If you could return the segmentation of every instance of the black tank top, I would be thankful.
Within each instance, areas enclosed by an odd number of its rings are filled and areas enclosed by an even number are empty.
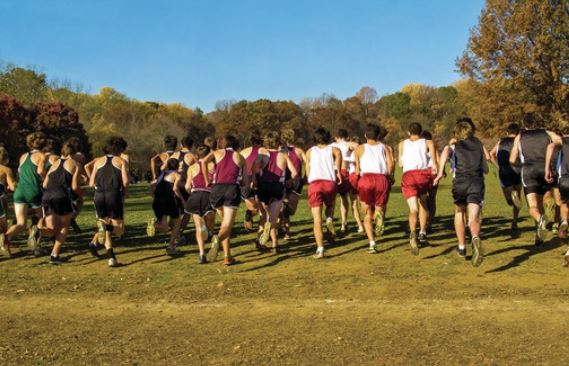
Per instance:
[[[455,171],[455,177],[459,178],[468,177],[482,177],[487,163],[486,162],[482,143],[477,138],[473,137],[465,140],[461,140],[456,143],[453,156]]]
[[[529,165],[544,165],[545,161],[547,146],[551,141],[545,129],[535,129],[533,130],[525,130],[520,133],[520,152],[522,165],[526,166]]]
[[[122,176],[121,170],[114,166],[112,162],[114,156],[110,155],[107,155],[105,164],[99,168],[96,174],[95,183],[95,189],[100,192],[121,192],[123,187]]]
[[[569,137],[563,137],[562,140],[562,144],[559,155],[560,157],[559,168],[560,176],[561,176],[565,177],[569,175]],[[558,159],[553,160],[552,158],[552,165],[557,166]]]
[[[60,158],[58,167],[54,170],[48,174],[49,179],[46,187],[43,193],[43,199],[57,199],[62,198],[69,197],[71,190],[72,178],[72,174],[64,168],[64,165],[67,159],[68,158]]]
[[[505,137],[500,140],[498,147],[497,154],[496,158],[497,158],[498,165],[500,168],[509,167],[510,165],[509,159],[510,155],[514,142],[514,138],[510,137]]]
[[[165,179],[168,175],[175,173],[175,171],[163,171],[157,180],[157,183],[154,190],[155,197],[162,198],[175,198],[174,187],[174,182],[170,182]]]
[[[179,166],[181,170],[181,178],[182,182],[185,182],[187,177],[188,164],[185,161],[185,156],[190,152],[185,151],[181,151],[180,150],[178,159],[179,163]]]

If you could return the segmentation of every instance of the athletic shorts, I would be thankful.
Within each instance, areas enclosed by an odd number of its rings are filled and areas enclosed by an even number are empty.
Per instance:
[[[566,204],[569,203],[569,176],[563,176],[559,178],[558,182],[558,186],[561,198],[561,201]]]
[[[190,193],[184,188],[186,187],[180,187],[180,193],[182,197],[182,203],[185,204],[189,198],[190,197]]]
[[[178,197],[163,197],[155,196],[153,202],[152,207],[154,212],[157,219],[160,220],[165,216],[175,219],[179,218],[181,209],[180,206],[180,201]]]
[[[295,194],[300,196],[302,193],[304,184],[304,180],[299,178],[295,178],[297,179],[288,182],[285,186],[286,193],[287,195],[291,194]]]
[[[226,183],[219,183],[213,185],[211,190],[210,199],[211,206],[215,208],[227,207],[236,209],[239,207],[241,200],[241,192],[240,188],[238,184]]]
[[[502,188],[506,188],[521,184],[521,177],[519,173],[514,170],[510,167],[500,167],[499,172],[499,178]]]
[[[249,184],[248,186],[242,187],[241,188],[241,198],[245,201],[250,200],[254,200],[257,194],[256,190],[252,189]]]
[[[214,212],[214,209],[211,204],[210,199],[210,192],[203,190],[194,190],[191,194],[186,204],[184,209],[185,213],[194,215],[198,215],[201,217],[203,217],[210,213]]]
[[[351,186],[349,180],[349,173],[346,169],[342,169],[340,173],[342,180],[341,184],[338,185],[338,193],[342,196],[346,195],[346,194],[350,193]]]
[[[350,194],[354,194],[354,195],[358,193],[358,185],[359,177],[357,174],[353,173],[351,173],[348,178],[348,180],[350,187]]]
[[[40,187],[35,186],[31,186],[23,184],[18,184],[13,196],[14,203],[22,204],[26,204],[33,208],[37,208],[41,207],[42,195],[42,191]]]
[[[58,198],[44,199],[42,202],[42,208],[45,216],[53,215],[64,216],[74,213],[75,209],[72,200],[68,197],[61,197],[63,198]]]
[[[323,205],[330,207],[334,205],[336,200],[337,189],[337,185],[335,181],[323,180],[317,180],[310,183],[308,187],[308,202],[310,208],[320,207]]]
[[[383,174],[365,174],[358,180],[358,194],[361,202],[362,202],[369,206],[385,206],[388,202],[391,185],[388,177]]]
[[[271,204],[274,201],[278,201],[283,199],[285,194],[285,187],[283,183],[275,182],[260,182],[257,189],[257,196],[259,200],[263,203],[267,205]]]
[[[483,201],[484,201],[485,189],[484,181],[483,177],[464,177],[460,178],[455,178],[452,183],[452,192],[453,200],[456,205],[464,205],[472,203],[482,205]]]
[[[521,176],[521,180],[524,187],[525,194],[535,193],[539,195],[543,195],[551,189],[551,185],[545,180],[545,169],[543,165],[533,164],[535,165],[528,165],[522,167]]]
[[[107,192],[99,191],[95,191],[94,197],[94,201],[96,212],[96,216],[100,219],[109,218],[117,220],[122,220],[124,216],[124,199],[123,195],[121,191]]]
[[[427,194],[431,191],[433,184],[433,179],[432,170],[430,169],[410,170],[402,174],[401,188],[403,196],[406,200],[412,197],[419,197],[423,195]]]

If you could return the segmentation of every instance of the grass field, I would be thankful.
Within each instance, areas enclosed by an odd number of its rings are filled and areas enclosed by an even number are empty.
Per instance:
[[[524,208],[520,234],[512,238],[509,228],[510,209],[505,205],[494,171],[488,177],[482,239],[487,257],[479,269],[456,255],[451,213],[453,209],[448,177],[438,193],[439,215],[428,247],[422,248],[419,256],[411,256],[405,232],[407,209],[398,185],[394,187],[388,209],[389,218],[379,254],[368,255],[366,238],[352,230],[327,251],[327,259],[314,261],[311,222],[305,199],[301,202],[294,226],[295,241],[283,242],[285,252],[279,255],[255,252],[252,235],[242,232],[242,212],[234,229],[234,254],[241,264],[227,268],[219,262],[198,266],[195,239],[181,248],[186,255],[177,259],[165,256],[166,237],[146,239],[144,225],[151,212],[145,186],[134,186],[127,204],[127,236],[118,243],[117,256],[123,266],[110,270],[104,260],[95,260],[85,250],[94,225],[92,203],[87,203],[79,221],[86,233],[71,237],[62,256],[68,261],[60,266],[49,265],[46,258],[33,258],[22,245],[13,258],[0,257],[0,365],[123,365],[523,365],[567,365],[569,361],[569,303],[568,270],[561,267],[564,244],[555,238],[539,249],[533,247],[533,226]]]

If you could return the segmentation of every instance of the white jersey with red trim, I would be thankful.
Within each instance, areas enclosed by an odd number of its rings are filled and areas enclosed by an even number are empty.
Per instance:
[[[429,168],[429,163],[430,159],[428,155],[428,151],[427,147],[426,140],[421,138],[416,140],[406,139],[403,143],[403,150],[401,158],[403,172],[414,170],[420,170]]]
[[[335,171],[333,151],[333,147],[329,145],[322,148],[315,146],[310,149],[310,170],[308,180],[309,184],[314,181],[322,180],[335,181]]]
[[[385,153],[386,146],[382,143],[378,143],[373,145],[366,143],[364,145],[364,151],[360,159],[360,175],[369,174],[388,174],[387,167],[386,151]]]

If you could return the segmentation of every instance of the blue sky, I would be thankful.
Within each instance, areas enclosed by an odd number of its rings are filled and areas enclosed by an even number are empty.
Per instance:
[[[210,111],[218,100],[267,98],[299,101],[305,97],[316,97],[326,92],[346,99],[364,85],[374,86],[380,95],[393,92],[412,81],[438,86],[449,84],[458,79],[454,63],[465,48],[470,28],[475,26],[484,0],[289,0],[204,0],[200,1],[118,0],[1,0],[0,5],[2,28],[0,35],[0,60],[24,66],[35,66],[50,77],[80,83],[90,92],[95,93],[102,87],[111,86],[133,98],[166,102],[176,102]]]

